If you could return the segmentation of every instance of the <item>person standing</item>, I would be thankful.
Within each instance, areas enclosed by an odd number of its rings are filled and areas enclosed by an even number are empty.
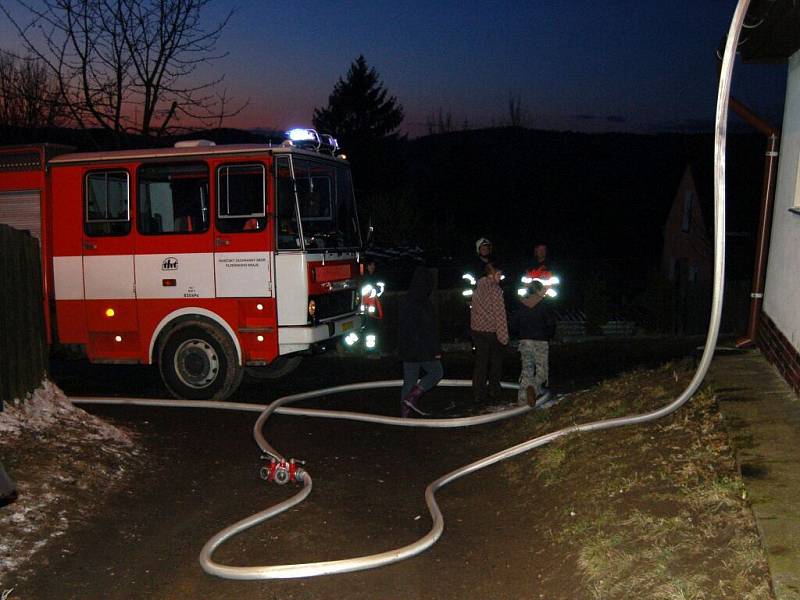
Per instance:
[[[477,280],[483,276],[486,265],[494,260],[493,255],[493,246],[491,241],[485,237],[480,237],[475,243],[477,258],[473,259],[465,268],[465,273],[461,276],[464,281],[464,286],[463,296],[470,298],[474,292]]]
[[[508,344],[509,338],[505,305],[500,283],[503,271],[490,261],[485,267],[484,276],[478,280],[472,300],[470,323],[472,337],[476,352],[473,380],[473,391],[476,402],[484,402],[488,397],[493,398],[499,396],[501,388],[500,383],[504,347]]]
[[[526,402],[531,406],[535,406],[536,400],[546,392],[549,375],[549,342],[555,333],[556,321],[550,302],[546,300],[546,288],[540,281],[534,281],[530,286],[531,292],[520,300],[511,320],[512,326],[519,338],[519,348],[521,363],[518,398],[519,402]]]
[[[377,265],[374,258],[370,258],[365,263],[365,272],[360,282],[362,310],[366,317],[366,325],[364,331],[364,349],[369,357],[378,358],[381,354],[379,346],[380,341],[380,324],[383,318],[383,306],[380,298],[385,290],[385,284],[377,274]]]
[[[548,248],[546,244],[542,242],[537,242],[534,246],[534,259],[535,263],[533,267],[527,271],[527,275],[532,278],[549,278],[552,272],[549,266],[548,257]]]
[[[476,242],[476,252],[478,257],[475,262],[476,270],[475,276],[479,278],[482,274],[486,264],[494,261],[493,250],[493,244],[487,237],[480,237]]]
[[[433,290],[433,280],[430,270],[419,265],[414,271],[409,289],[404,299],[400,301],[398,325],[398,351],[403,364],[403,375],[404,381],[401,392],[401,417],[426,414],[420,407],[420,398],[440,381],[443,375],[438,325],[430,296]]]
[[[554,297],[558,295],[558,286],[560,282],[560,278],[553,273],[548,257],[548,249],[547,245],[541,242],[537,242],[534,246],[534,265],[526,271],[520,280],[524,287],[518,289],[518,295],[524,297],[529,293],[531,283],[537,281],[541,282],[545,287],[546,296]]]

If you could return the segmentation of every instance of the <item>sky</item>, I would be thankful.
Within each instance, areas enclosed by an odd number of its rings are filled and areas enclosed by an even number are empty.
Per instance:
[[[286,129],[295,126],[310,126],[314,108],[324,106],[334,85],[360,53],[378,72],[387,90],[403,105],[406,117],[401,130],[413,137],[427,132],[427,124],[440,112],[451,115],[454,127],[485,127],[509,122],[509,97],[519,99],[526,127],[591,132],[617,131],[638,132],[711,130],[716,102],[716,49],[728,28],[735,0],[582,0],[476,1],[300,0],[291,4],[264,0],[213,0],[204,13],[210,25],[233,7],[235,11],[217,46],[228,55],[205,66],[199,75],[211,78],[224,74],[228,96],[248,104],[244,110],[225,124],[245,128]],[[786,66],[739,64],[734,72],[733,95],[778,124],[785,91]],[[0,48],[15,48],[15,33],[0,15]]]

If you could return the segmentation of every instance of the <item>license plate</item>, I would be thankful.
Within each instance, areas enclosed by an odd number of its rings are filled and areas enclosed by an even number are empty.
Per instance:
[[[341,326],[342,331],[346,331],[350,330],[353,326],[353,323],[351,322],[343,322]]]

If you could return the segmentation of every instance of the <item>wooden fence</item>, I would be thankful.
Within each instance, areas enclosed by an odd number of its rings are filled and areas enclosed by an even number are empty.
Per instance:
[[[16,398],[23,400],[27,394],[39,386],[47,368],[47,346],[45,332],[39,242],[28,233],[0,224],[0,401],[9,401]]]

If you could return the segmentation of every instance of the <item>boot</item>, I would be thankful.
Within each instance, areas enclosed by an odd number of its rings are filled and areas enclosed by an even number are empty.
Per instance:
[[[422,411],[419,407],[419,399],[424,393],[422,389],[419,385],[415,385],[412,389],[403,399],[401,409],[401,416],[410,416],[412,411],[418,415],[423,416],[427,416],[429,413]],[[403,409],[406,409],[406,415],[403,415]]]

